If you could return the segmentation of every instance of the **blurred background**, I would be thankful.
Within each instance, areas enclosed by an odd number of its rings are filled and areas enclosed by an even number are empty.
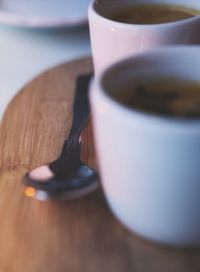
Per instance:
[[[87,21],[87,8],[90,0],[77,0],[73,1],[65,0],[36,0],[32,1],[28,0],[4,0],[0,2],[0,95],[0,119],[7,105],[14,95],[30,80],[42,72],[58,64],[90,54],[90,50],[89,35]]]

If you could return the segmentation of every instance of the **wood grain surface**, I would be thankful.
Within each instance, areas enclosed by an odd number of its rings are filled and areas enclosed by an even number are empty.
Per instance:
[[[70,128],[72,107],[75,83],[75,79],[78,75],[92,70],[92,64],[90,59],[83,59],[62,65],[44,73],[22,89],[9,105],[2,121],[0,131],[0,203],[0,272],[117,272],[200,272],[200,250],[195,249],[191,250],[162,247],[143,240],[125,229],[112,215],[103,196],[101,189],[86,197],[75,201],[63,202],[40,202],[24,197],[22,188],[21,180],[24,173],[38,165],[55,159],[61,150],[64,139]],[[97,167],[95,156],[91,124],[89,123],[83,134],[83,160],[91,166]]]

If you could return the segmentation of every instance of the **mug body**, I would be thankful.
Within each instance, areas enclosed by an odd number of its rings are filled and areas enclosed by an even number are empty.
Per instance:
[[[99,0],[97,1],[92,1],[89,7],[88,12],[92,53],[94,64],[95,74],[100,73],[106,66],[111,64],[114,62],[127,57],[130,55],[136,54],[146,50],[160,46],[182,44],[200,44],[200,38],[199,31],[200,27],[200,16],[193,17],[188,19],[168,23],[143,25],[122,23],[109,19],[111,14],[115,11],[123,9],[127,7],[139,4],[165,4],[178,6],[182,6],[198,10],[200,10],[200,0],[122,0]]]
[[[193,46],[189,47],[185,46],[172,46],[147,52],[124,60],[106,69],[94,79],[91,86],[90,95],[92,110],[94,114],[94,133],[103,188],[110,207],[119,220],[131,230],[146,238],[162,243],[181,246],[200,246],[200,119],[195,120],[170,118],[139,112],[122,105],[112,98],[116,92],[123,92],[123,87],[138,78],[142,79],[150,73],[159,76],[166,75],[200,82],[199,72],[200,54],[200,48]]]

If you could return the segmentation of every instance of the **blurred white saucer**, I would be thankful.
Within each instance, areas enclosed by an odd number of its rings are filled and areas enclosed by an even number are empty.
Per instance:
[[[28,27],[33,28],[54,28],[61,27],[74,26],[83,24],[87,22],[87,8],[90,0],[0,0],[0,23],[12,26]]]

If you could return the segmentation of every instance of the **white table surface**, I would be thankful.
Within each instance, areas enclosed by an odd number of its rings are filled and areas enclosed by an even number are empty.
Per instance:
[[[83,26],[79,27],[62,30],[30,30],[14,28],[4,26],[0,26],[0,121],[9,102],[19,90],[33,78],[42,72],[54,66],[67,61],[85,56],[86,55],[90,55],[90,48],[89,35],[87,26]]]

